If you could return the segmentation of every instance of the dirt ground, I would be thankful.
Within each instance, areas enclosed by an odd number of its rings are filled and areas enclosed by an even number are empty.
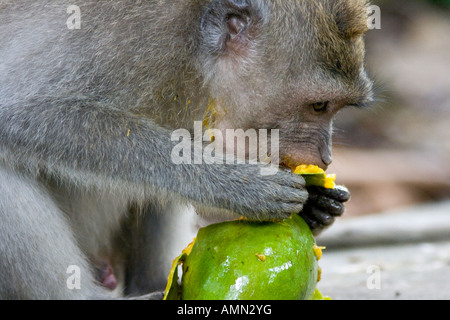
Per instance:
[[[318,244],[327,247],[319,264],[322,269],[322,278],[317,287],[325,294],[336,300],[450,300],[450,220],[447,216],[450,212],[450,200],[444,202],[422,205],[400,210],[393,210],[382,214],[370,215],[341,220],[327,232],[317,239]]]

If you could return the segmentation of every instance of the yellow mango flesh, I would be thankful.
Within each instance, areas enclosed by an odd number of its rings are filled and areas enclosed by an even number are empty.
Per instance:
[[[307,186],[316,186],[323,187],[329,189],[334,189],[335,185],[336,175],[332,174],[327,175],[324,170],[317,166],[311,165],[301,165],[296,167],[293,173],[295,174],[302,175],[305,179]]]

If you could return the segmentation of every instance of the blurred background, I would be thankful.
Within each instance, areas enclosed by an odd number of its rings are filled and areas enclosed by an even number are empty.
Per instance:
[[[371,110],[349,110],[340,116],[336,124],[334,162],[329,171],[337,173],[337,183],[346,185],[352,193],[352,200],[347,206],[347,213],[318,238],[318,243],[327,247],[320,263],[322,270],[322,279],[318,286],[322,292],[336,300],[355,299],[411,300],[432,299],[450,299],[450,0],[371,0],[381,8],[381,30],[370,30],[367,37],[367,66],[376,83],[378,101]]]
[[[401,207],[450,199],[450,0],[380,0],[371,2],[381,7],[381,30],[370,30],[367,37],[367,65],[369,72],[375,80],[378,101],[371,110],[349,110],[340,115],[336,124],[333,168],[328,171],[337,173],[338,183],[346,185],[352,192],[352,201],[348,204],[346,217],[350,217],[385,211]]]

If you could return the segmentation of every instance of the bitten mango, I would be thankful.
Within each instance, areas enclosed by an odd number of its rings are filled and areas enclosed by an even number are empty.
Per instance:
[[[321,273],[318,263],[322,255],[322,248],[317,246],[312,233],[305,221],[296,213],[291,218],[281,221],[261,222],[249,221],[244,219],[214,224],[199,230],[197,237],[174,261],[169,275],[164,300],[304,300],[308,299],[319,300],[329,300],[315,288]],[[293,172],[301,175],[305,178],[306,186],[317,186],[331,189],[335,188],[336,175],[327,175],[323,169],[313,165],[299,165]],[[178,265],[182,265],[181,282],[178,277]]]
[[[199,300],[302,300],[323,297],[315,290],[320,271],[318,261],[321,255],[320,248],[315,245],[315,240],[307,224],[297,214],[292,217],[283,221],[263,222],[255,222],[244,220],[239,220],[215,224],[199,230],[196,240],[174,262],[166,291],[166,299]],[[183,272],[180,286],[178,282],[177,267],[181,262]]]

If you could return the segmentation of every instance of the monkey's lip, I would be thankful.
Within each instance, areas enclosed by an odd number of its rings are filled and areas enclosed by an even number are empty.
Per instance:
[[[303,163],[295,163],[288,161],[281,161],[279,165],[280,170],[284,171],[285,172],[291,172],[293,173],[296,169],[297,168],[302,165],[314,166],[318,167],[324,171],[327,171],[328,167],[329,166],[323,163],[321,165],[312,163],[307,163],[309,164]]]

